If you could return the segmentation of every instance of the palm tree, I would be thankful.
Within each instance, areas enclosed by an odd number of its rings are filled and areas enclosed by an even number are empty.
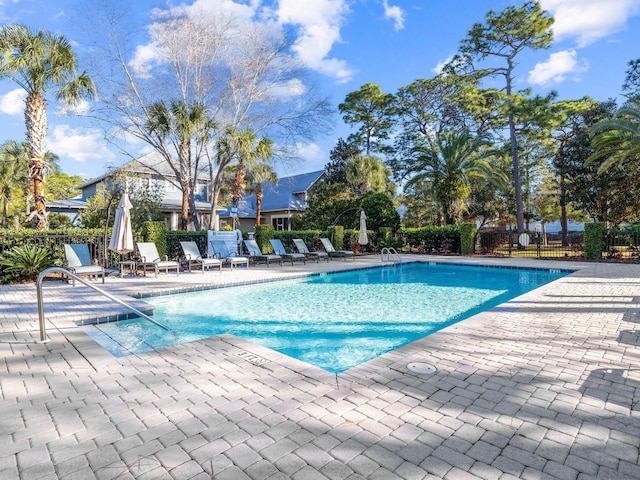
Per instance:
[[[30,161],[29,146],[26,142],[18,142],[10,140],[0,145],[0,160],[4,164],[2,168],[6,175],[10,175],[11,186],[23,192],[25,217],[28,217],[30,213],[30,200],[33,195],[33,185],[29,178],[29,165]],[[46,151],[44,157],[46,165],[46,174],[55,174],[59,173],[58,156],[50,151]],[[12,198],[14,193],[11,193]]]
[[[232,195],[232,204],[236,210],[246,187],[247,166],[251,169],[256,166],[259,162],[266,163],[273,151],[272,141],[268,138],[264,137],[259,140],[254,132],[248,128],[240,131],[234,130],[228,131],[230,143],[226,146],[232,148],[233,154],[237,161],[236,173]],[[235,222],[234,218],[234,227],[236,227]]]
[[[487,178],[500,175],[483,159],[488,153],[481,154],[481,149],[491,144],[489,136],[474,136],[464,129],[463,131],[446,131],[437,135],[435,145],[435,149],[429,146],[423,145],[415,147],[412,151],[415,155],[409,173],[413,175],[407,183],[407,188],[425,182],[429,186],[435,199],[441,207],[444,224],[450,224],[459,221],[466,207],[466,202],[471,192],[471,177],[478,176]]]
[[[614,118],[604,120],[596,124],[592,130],[593,137],[592,144],[597,151],[587,159],[587,163],[601,159],[606,158],[598,169],[599,175],[615,165],[630,162],[637,162],[640,158],[640,106],[636,103],[632,103],[619,109]]]
[[[47,121],[45,95],[52,89],[55,93],[55,98],[69,106],[74,106],[84,98],[92,98],[95,93],[95,85],[85,72],[79,75],[76,73],[77,60],[69,42],[64,37],[41,30],[34,32],[22,25],[5,25],[0,31],[0,78],[10,78],[27,92],[25,111],[25,120],[30,158],[29,176],[33,182],[35,208],[31,215],[38,229],[48,229],[44,191],[44,184],[47,165],[45,157]]]
[[[2,217],[0,226],[3,228],[7,228],[8,207],[13,197],[12,193],[16,178],[17,165],[3,156],[0,156],[0,202],[2,202]]]
[[[380,193],[384,192],[393,195],[396,186],[390,181],[391,171],[384,165],[380,159],[369,155],[357,155],[348,159],[345,165],[345,170],[347,183],[355,187],[363,197],[370,192]]]
[[[198,161],[200,157],[197,151],[194,159],[192,155],[192,143],[195,138],[199,149],[208,142],[215,123],[209,118],[207,110],[202,104],[187,105],[184,101],[172,100],[168,107],[163,100],[152,104],[149,109],[147,126],[151,133],[155,134],[159,141],[154,145],[167,161],[174,172],[182,192],[181,219],[181,229],[187,230],[189,223],[189,211],[191,210],[195,229],[200,230],[199,220],[196,213],[194,196],[199,168]],[[179,160],[175,161],[167,147],[167,142],[172,143]]]
[[[253,189],[256,199],[256,225],[260,225],[261,221],[261,204],[264,197],[263,182],[278,183],[278,176],[268,164],[261,162],[259,162],[252,165],[248,173],[249,181],[256,184]]]

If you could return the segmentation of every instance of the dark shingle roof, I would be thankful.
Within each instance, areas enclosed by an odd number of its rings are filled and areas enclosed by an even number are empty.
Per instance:
[[[135,173],[142,174],[159,175],[170,178],[174,178],[175,174],[166,160],[160,153],[153,151],[135,160],[128,162],[114,170],[127,170]],[[88,181],[79,186],[80,189],[100,182],[113,173],[112,171]],[[201,181],[210,179],[207,173],[200,172],[198,177]]]
[[[306,210],[308,206],[301,195],[308,191],[324,175],[324,171],[322,170],[286,177],[281,177],[277,184],[267,183],[263,184],[264,197],[261,206],[261,212],[279,211],[281,210],[302,211]],[[256,199],[253,193],[244,197],[239,204],[238,209],[238,216],[241,218],[256,218]],[[231,217],[230,206],[224,212],[220,212],[220,217]]]

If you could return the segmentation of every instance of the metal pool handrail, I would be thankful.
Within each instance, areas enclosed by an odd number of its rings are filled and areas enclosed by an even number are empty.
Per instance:
[[[58,272],[70,277],[86,286],[103,295],[156,325],[167,331],[171,331],[171,329],[130,305],[98,287],[95,286],[71,272],[61,267],[50,267],[40,273],[36,283],[39,321],[40,337],[40,342],[44,343],[49,341],[46,335],[43,300],[42,285],[43,280],[49,273]]]
[[[402,263],[402,260],[399,255],[395,248],[391,247],[383,247],[381,251],[381,261],[384,262],[385,260],[385,254],[388,261],[392,261],[395,263]]]

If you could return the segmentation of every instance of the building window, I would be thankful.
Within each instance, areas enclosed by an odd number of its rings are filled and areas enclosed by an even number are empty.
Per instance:
[[[272,224],[275,230],[280,231],[289,230],[289,218],[287,217],[272,217]]]
[[[166,179],[165,180],[165,192],[175,192],[177,189],[176,185],[171,181]]]

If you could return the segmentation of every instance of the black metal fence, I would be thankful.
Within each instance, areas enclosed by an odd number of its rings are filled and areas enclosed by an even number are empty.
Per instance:
[[[584,232],[572,232],[564,236],[560,233],[551,233],[543,234],[539,232],[526,232],[523,237],[512,231],[481,231],[477,234],[476,252],[483,254],[490,254],[517,257],[557,258],[568,257],[584,257]],[[631,259],[640,258],[640,233],[633,231],[608,230],[604,235],[602,247],[602,258],[610,259],[614,258],[623,259]]]
[[[565,236],[559,233],[552,233],[528,232],[521,234],[511,231],[484,231],[480,230],[477,236],[476,249],[477,253],[521,257],[555,258],[568,257],[584,257],[584,232],[569,233]]]
[[[550,233],[528,232],[523,237],[512,231],[499,231],[479,230],[476,240],[476,253],[517,257],[557,258],[568,257],[584,257],[584,232],[571,232],[564,237],[559,233]],[[57,264],[62,265],[64,261],[64,243],[88,243],[93,260],[100,265],[117,266],[119,261],[133,259],[135,252],[123,255],[108,250],[109,235],[105,238],[104,234],[86,233],[79,229],[77,234],[0,234],[0,253],[13,247],[27,244],[42,246],[50,251]],[[640,259],[640,232],[629,230],[610,230],[604,234],[602,249],[602,258],[611,259]],[[203,255],[207,250],[207,234],[200,232],[189,233],[167,234],[167,256],[172,259],[178,259],[182,254],[179,241],[195,241]],[[133,236],[136,242],[144,240],[141,236]],[[442,251],[435,248],[425,253],[434,253]],[[403,245],[408,246],[407,239],[403,238]]]
[[[629,230],[615,231],[617,230],[611,230],[606,232],[603,241],[603,258],[634,259],[640,258],[640,232]]]
[[[51,254],[56,265],[63,266],[65,257],[64,254],[64,244],[85,243],[89,246],[89,250],[94,263],[108,267],[111,266],[117,266],[120,261],[132,258],[134,254],[132,253],[122,255],[107,249],[111,237],[102,234],[84,233],[79,229],[77,234],[43,234],[39,235],[19,234],[0,234],[0,253],[17,246],[26,245],[36,245],[46,248]],[[134,241],[142,241],[141,237],[134,236]]]

